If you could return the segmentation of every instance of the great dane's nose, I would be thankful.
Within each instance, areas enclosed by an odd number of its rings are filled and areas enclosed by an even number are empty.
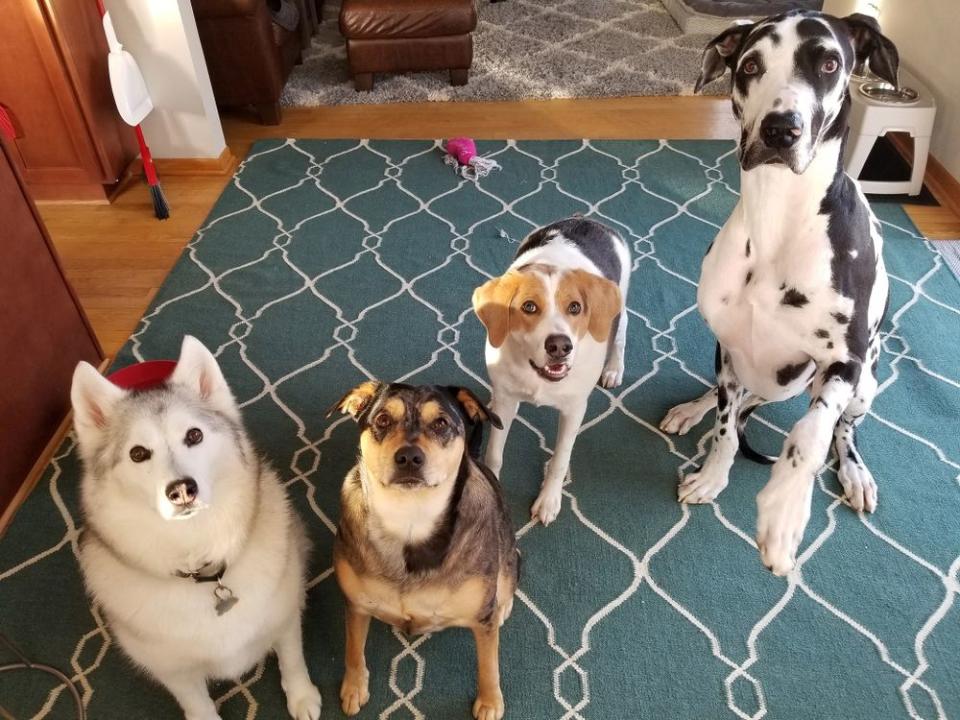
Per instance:
[[[407,470],[419,470],[424,463],[425,459],[423,451],[418,447],[414,445],[409,445],[400,448],[395,454],[395,462],[398,467]]]
[[[761,122],[760,134],[765,144],[772,149],[786,149],[792,147],[802,135],[802,119],[799,113],[793,111],[769,113]]]
[[[179,506],[185,506],[189,505],[196,499],[198,492],[198,486],[194,479],[189,477],[185,477],[169,483],[166,487],[165,492],[167,499],[174,505]]]
[[[568,357],[573,347],[571,339],[567,336],[562,334],[550,334],[545,341],[545,350],[550,358],[556,360],[562,360]]]

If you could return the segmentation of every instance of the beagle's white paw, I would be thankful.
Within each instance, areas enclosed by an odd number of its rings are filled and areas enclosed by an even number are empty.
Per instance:
[[[617,355],[609,360],[604,368],[600,379],[601,385],[605,388],[615,388],[622,384],[624,373],[624,363],[622,357]]]
[[[559,486],[555,489],[549,487],[545,484],[531,508],[531,516],[537,519],[545,526],[550,524],[558,516],[562,503],[562,494]]]
[[[782,576],[788,574],[795,566],[797,552],[810,516],[810,508],[813,485],[813,478],[805,475],[789,474],[779,470],[779,464],[775,464],[771,479],[758,495],[757,542],[763,564],[776,575]]]

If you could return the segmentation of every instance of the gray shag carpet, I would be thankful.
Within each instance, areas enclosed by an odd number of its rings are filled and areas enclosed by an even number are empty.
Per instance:
[[[376,76],[372,92],[356,92],[349,76],[343,39],[338,28],[339,2],[325,2],[323,22],[309,49],[304,51],[304,62],[292,71],[281,101],[286,106],[313,106],[347,104],[436,101],[503,100],[652,95],[689,95],[699,72],[701,52],[709,36],[683,33],[659,0],[509,0],[492,4],[489,0],[476,0],[479,21],[474,36],[474,58],[468,85],[453,88],[445,71]],[[724,91],[723,83],[717,83],[711,88],[715,93]]]

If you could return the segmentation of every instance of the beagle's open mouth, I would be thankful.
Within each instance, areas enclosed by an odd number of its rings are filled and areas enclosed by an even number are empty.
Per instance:
[[[570,370],[570,366],[565,362],[545,364],[544,366],[538,366],[531,360],[529,360],[531,367],[543,378],[549,381],[556,382],[564,379]]]

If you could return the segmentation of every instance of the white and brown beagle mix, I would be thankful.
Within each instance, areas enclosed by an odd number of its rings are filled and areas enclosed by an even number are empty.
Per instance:
[[[491,410],[502,419],[503,429],[492,429],[484,463],[499,477],[506,438],[521,401],[558,408],[560,415],[556,447],[547,467],[539,495],[532,507],[532,515],[546,525],[555,519],[561,506],[562,484],[567,475],[573,445],[585,414],[588,398],[598,379],[604,387],[615,387],[622,383],[627,322],[625,303],[631,266],[629,248],[613,229],[583,217],[572,217],[537,230],[524,239],[513,262],[503,276],[488,281],[473,293],[473,307],[487,331],[486,361],[493,388]]]

